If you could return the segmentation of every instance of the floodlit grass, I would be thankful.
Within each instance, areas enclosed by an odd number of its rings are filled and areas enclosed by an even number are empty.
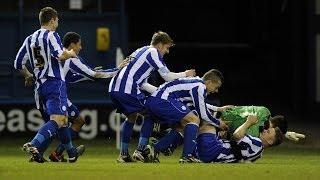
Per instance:
[[[111,179],[174,179],[178,180],[191,179],[217,179],[221,180],[228,179],[284,179],[320,179],[320,149],[313,147],[304,147],[300,145],[293,145],[289,146],[285,145],[264,151],[263,158],[254,163],[232,164],[179,164],[178,162],[180,153],[179,149],[173,157],[160,157],[161,164],[144,164],[140,163],[120,164],[116,163],[118,152],[115,148],[114,142],[105,140],[83,141],[77,141],[76,144],[83,143],[87,148],[84,156],[79,158],[78,162],[73,164],[67,163],[54,163],[50,162],[42,164],[34,163],[29,163],[27,155],[18,148],[25,142],[22,140],[10,140],[0,140],[0,179],[72,179]],[[50,152],[56,143],[55,142],[47,152]]]

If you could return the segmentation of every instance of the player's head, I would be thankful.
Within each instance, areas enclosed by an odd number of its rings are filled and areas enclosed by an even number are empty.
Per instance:
[[[283,117],[285,116],[279,115],[278,115],[271,117],[269,120],[269,127],[278,127],[284,135],[287,132],[288,126],[287,120]]]
[[[81,41],[81,37],[78,33],[74,32],[68,32],[64,35],[63,40],[63,46],[67,49],[72,49],[74,50],[76,54],[80,54],[79,53],[82,48]]]
[[[223,82],[224,79],[222,74],[219,70],[213,69],[209,70],[211,71],[206,72],[202,78],[204,80],[207,90],[208,93],[211,93],[218,92],[218,90],[221,86]]]
[[[152,37],[151,44],[153,46],[159,51],[162,56],[163,56],[168,53],[169,53],[169,48],[173,46],[173,41],[170,36],[166,33],[161,31],[157,31],[159,32],[154,33]]]
[[[260,134],[260,138],[262,141],[265,148],[268,147],[276,146],[282,143],[283,141],[283,137],[284,137],[281,131],[277,126],[276,128],[274,128],[264,129]]]
[[[41,8],[39,15],[39,19],[41,27],[42,26],[46,26],[52,28],[49,30],[51,30],[55,31],[58,26],[58,14],[56,10],[50,7],[46,7],[42,9]]]

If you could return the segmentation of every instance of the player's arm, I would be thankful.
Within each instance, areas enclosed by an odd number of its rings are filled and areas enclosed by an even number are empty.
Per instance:
[[[231,109],[235,107],[234,105],[228,105],[220,107],[214,106],[208,103],[206,103],[207,106],[209,110],[216,112],[224,112],[228,110],[229,109]]]
[[[33,74],[29,72],[29,71],[25,66],[21,71],[20,69],[20,73],[24,76],[25,82],[25,86],[27,87],[32,85],[33,83]]]
[[[80,74],[74,73],[75,74],[67,75],[66,77],[66,81],[69,83],[76,83],[84,81],[94,81],[94,80],[85,76]]]
[[[61,52],[63,53],[58,57],[58,60],[63,61],[67,60],[67,59],[76,57],[76,54],[73,49],[69,50],[65,49]]]
[[[73,72],[86,76],[90,78],[90,77],[93,78],[96,76],[96,72],[94,71],[82,62],[81,61],[79,58],[71,58],[70,61],[69,68],[74,71]]]
[[[190,77],[194,77],[195,75],[196,74],[194,69],[188,70],[187,70],[184,72],[177,73],[171,72],[170,71],[166,66],[163,67],[158,69],[158,71],[161,77],[166,81],[171,81],[179,78]]]
[[[196,74],[194,69],[188,70],[187,70],[184,72],[177,73],[171,72],[170,71],[166,66],[163,61],[163,60],[158,53],[156,49],[152,50],[151,50],[149,54],[147,56],[147,62],[157,70],[162,78],[166,81],[171,81],[180,78],[188,77],[192,77]]]
[[[27,52],[26,43],[28,38],[26,38],[23,44],[20,48],[18,52],[14,61],[14,68],[18,70],[23,70],[25,67],[26,62],[28,59]]]
[[[258,120],[257,116],[249,115],[247,118],[246,122],[241,125],[241,126],[237,128],[233,134],[233,138],[238,141],[239,140],[240,140],[246,135],[248,130],[250,127],[258,122]]]
[[[140,89],[146,91],[151,94],[157,90],[157,87],[150,84],[146,81],[141,85]]]
[[[99,70],[95,71],[90,68],[90,67],[85,64],[78,58],[72,58],[69,66],[71,70],[72,69],[75,72],[86,77],[90,78],[91,81],[91,79],[100,78],[110,78],[116,75],[119,70],[118,68],[109,69],[105,70]]]
[[[27,39],[30,37],[27,37],[22,46],[20,48],[16,56],[14,63],[14,68],[18,70],[23,76],[25,80],[25,86],[31,86],[33,82],[33,74],[29,72],[25,65],[27,60],[28,60],[26,45]]]
[[[205,102],[206,92],[203,84],[198,84],[200,85],[193,88],[190,90],[190,94],[192,98],[194,105],[196,109],[200,114],[199,114],[202,120],[203,119],[207,121],[212,122],[212,126],[213,125],[216,127],[223,129],[223,130],[228,128],[224,122],[217,119],[212,116],[207,107]]]
[[[122,61],[119,65],[118,67],[110,69],[105,69],[107,70],[101,69],[103,68],[102,66],[98,66],[92,69],[95,71],[100,72],[110,72],[116,74],[117,74],[118,71],[124,67],[128,65],[129,61],[129,57],[128,57]],[[114,76],[113,74],[112,78]]]
[[[117,68],[118,70],[123,68],[123,67],[127,66],[129,62],[129,58],[127,58],[125,59],[121,62]]]
[[[76,54],[73,49],[69,50],[65,49],[63,49],[63,45],[62,45],[60,36],[55,32],[51,33],[49,33],[49,46],[51,55],[61,61],[64,61],[70,58],[76,57]]]

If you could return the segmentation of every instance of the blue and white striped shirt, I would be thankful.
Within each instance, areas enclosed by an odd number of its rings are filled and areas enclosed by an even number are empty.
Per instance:
[[[195,110],[195,107],[191,97],[183,97],[178,99],[185,104],[190,110]],[[208,103],[206,103],[207,108],[209,109],[214,118],[215,116],[216,118],[217,112],[218,107],[216,106],[214,106]],[[196,115],[199,117],[198,113],[196,111]]]
[[[92,81],[96,80],[95,77],[96,71],[95,71],[83,62],[82,58],[78,56],[77,58],[71,58],[65,61],[63,68],[65,74],[65,78],[67,83],[76,83],[82,81],[90,80]],[[104,76],[100,78],[110,78],[116,75],[119,70],[118,68],[114,68],[112,69],[102,70],[98,70],[98,72],[100,72],[104,74]]]
[[[237,140],[237,144],[240,148],[242,157],[244,161],[250,161],[252,162],[258,159],[262,156],[263,149],[263,145],[261,140],[259,138],[251,136],[252,135],[245,135],[243,138],[238,141]],[[227,163],[232,162],[236,162],[237,160],[231,150],[231,148],[230,141],[220,139],[219,141],[223,143],[223,149],[221,152],[214,161],[217,162],[222,162]]]
[[[47,77],[53,77],[58,79],[65,80],[63,71],[61,63],[58,59],[63,52],[63,48],[60,37],[56,32],[43,29],[39,29],[31,35],[26,38],[16,57],[14,64],[15,69],[19,70],[23,69],[25,65],[27,60],[29,60],[31,68],[32,68],[33,74],[37,80],[41,80],[42,83],[46,81]]]
[[[156,48],[149,46],[145,46],[138,49],[130,55],[131,60],[129,62],[128,66],[122,68],[118,74],[112,78],[109,87],[109,92],[115,91],[137,96],[141,94],[140,87],[146,80],[150,75],[152,71],[156,70],[160,73],[166,73],[168,70],[164,62],[162,57]]]
[[[202,79],[198,77],[195,77],[191,78],[182,78],[169,82],[167,82],[161,85],[158,89],[158,90],[153,93],[152,96],[167,100],[167,99],[171,98],[180,100],[181,102],[181,99],[190,99],[194,105],[194,109],[198,114],[200,118],[204,120],[217,127],[219,127],[220,123],[220,121],[212,116],[206,105],[205,100],[207,96],[206,87]]]

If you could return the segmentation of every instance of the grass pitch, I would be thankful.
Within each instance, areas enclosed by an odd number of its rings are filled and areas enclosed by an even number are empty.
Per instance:
[[[320,179],[320,149],[316,147],[307,146],[285,143],[279,147],[264,151],[263,157],[254,163],[232,164],[178,164],[180,150],[176,151],[174,156],[168,157],[160,156],[161,164],[144,164],[140,163],[120,164],[116,163],[118,152],[115,148],[114,142],[105,140],[83,141],[76,141],[75,144],[85,144],[87,148],[85,153],[75,164],[65,163],[54,163],[50,162],[42,164],[28,162],[28,156],[18,148],[26,141],[24,140],[10,140],[0,140],[0,179],[75,179],[73,180],[82,179],[112,179],[173,179],[177,180],[181,179],[217,179],[221,180],[228,179],[280,179],[284,180],[289,179]],[[49,153],[56,144],[54,142],[48,151]]]

